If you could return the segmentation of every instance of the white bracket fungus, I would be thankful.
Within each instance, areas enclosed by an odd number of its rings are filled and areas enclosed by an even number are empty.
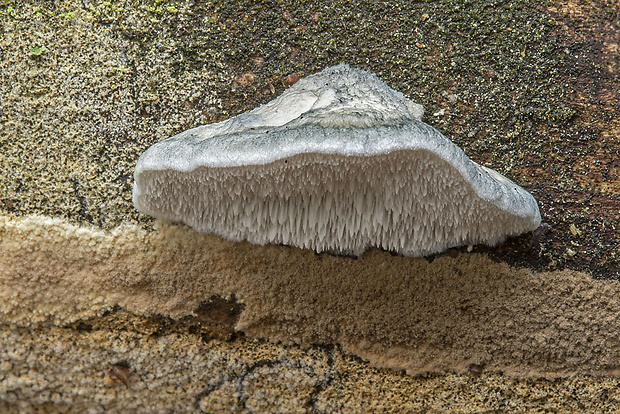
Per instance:
[[[434,128],[421,121],[423,108],[389,87],[372,74],[341,64],[300,80],[276,99],[260,107],[222,122],[191,129],[151,146],[137,161],[132,198],[137,210],[158,218],[185,223],[200,232],[214,234],[236,241],[247,240],[255,244],[279,243],[322,251],[359,254],[372,246],[414,256],[436,253],[454,246],[478,244],[495,245],[509,236],[535,230],[540,224],[540,213],[535,199],[526,191],[505,177],[470,160],[464,152]]]

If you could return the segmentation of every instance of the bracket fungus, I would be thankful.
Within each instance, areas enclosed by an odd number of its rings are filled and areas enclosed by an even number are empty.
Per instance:
[[[421,121],[423,109],[370,73],[340,64],[300,80],[271,102],[222,122],[196,127],[153,145],[138,160],[134,175],[133,202],[139,211],[161,219],[185,223],[198,231],[237,241],[246,240],[255,244],[278,243],[321,251],[360,254],[372,246],[411,256],[433,254],[455,246],[477,244],[495,245],[509,236],[535,230],[540,224],[540,211],[532,195],[495,171],[475,163],[459,148],[437,130]]]

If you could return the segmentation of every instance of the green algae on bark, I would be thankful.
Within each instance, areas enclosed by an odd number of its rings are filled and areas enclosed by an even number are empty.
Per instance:
[[[290,5],[268,2],[152,2],[116,1],[90,4],[74,1],[55,3],[10,1],[0,5],[0,70],[0,126],[1,169],[7,173],[0,176],[0,212],[11,214],[47,214],[109,228],[125,221],[150,226],[151,220],[136,213],[131,204],[132,169],[139,154],[151,144],[194,126],[223,119],[265,103],[287,86],[288,74],[306,75],[341,62],[372,71],[392,86],[426,107],[425,121],[447,133],[471,157],[521,183],[540,200],[544,219],[553,229],[541,243],[541,250],[527,254],[498,251],[508,261],[541,268],[570,266],[611,277],[619,273],[618,240],[613,229],[620,218],[610,213],[619,205],[618,167],[613,164],[620,145],[606,125],[620,117],[617,105],[583,107],[581,97],[596,99],[600,85],[619,85],[618,79],[596,53],[598,41],[569,38],[564,21],[538,3],[523,1],[356,2],[328,1]],[[585,211],[562,202],[558,194],[569,194],[571,200],[603,199]],[[567,232],[571,223],[583,228],[584,237],[573,246]],[[611,5],[603,2],[595,23],[607,18]],[[46,46],[47,54],[27,56],[38,45]],[[597,122],[583,122],[594,113],[599,113]],[[568,208],[570,223],[562,221]],[[577,252],[572,257],[566,253],[569,248]]]

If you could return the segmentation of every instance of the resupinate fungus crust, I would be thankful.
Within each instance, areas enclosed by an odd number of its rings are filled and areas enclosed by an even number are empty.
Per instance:
[[[300,80],[271,102],[222,122],[196,127],[151,146],[138,160],[134,175],[133,202],[139,211],[157,218],[184,223],[199,231],[237,241],[246,240],[254,244],[278,243],[321,251],[358,254],[373,246],[410,256],[433,254],[454,246],[480,244],[495,245],[509,236],[536,230],[541,220],[538,206],[531,194],[495,171],[475,163],[459,148],[437,130],[421,121],[423,108],[388,86],[371,73],[340,64]]]

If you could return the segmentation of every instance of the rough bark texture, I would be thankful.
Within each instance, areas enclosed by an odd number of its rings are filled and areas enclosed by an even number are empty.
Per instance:
[[[432,2],[321,2],[290,4],[263,2],[100,2],[5,2],[0,7],[0,346],[0,412],[74,412],[263,411],[312,412],[536,410],[612,411],[620,405],[618,299],[620,267],[620,134],[619,13],[616,2]],[[220,120],[267,102],[298,78],[340,62],[367,69],[427,108],[424,120],[444,132],[473,159],[504,174],[536,195],[550,231],[533,243],[527,235],[491,249],[476,246],[425,259],[409,259],[374,250],[356,260],[283,247],[234,244],[169,225],[156,225],[131,207],[132,168],[145,147],[192,126]]]

